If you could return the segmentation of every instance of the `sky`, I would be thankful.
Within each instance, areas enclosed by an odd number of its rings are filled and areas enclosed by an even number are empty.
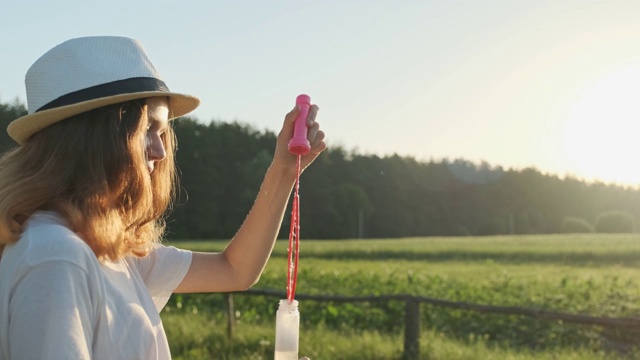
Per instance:
[[[0,6],[0,102],[26,101],[23,77],[30,65],[50,48],[73,37],[114,34],[139,39],[171,90],[199,96],[203,104],[192,115],[202,122],[219,121],[248,123],[259,130],[279,131],[284,115],[292,108],[297,94],[306,93],[321,109],[317,120],[327,135],[327,145],[365,154],[411,156],[421,161],[462,159],[515,170],[532,167],[549,174],[635,187],[640,185],[640,1],[509,0],[355,1],[308,0],[184,1],[149,0],[96,2],[62,0],[52,1],[6,0]]]

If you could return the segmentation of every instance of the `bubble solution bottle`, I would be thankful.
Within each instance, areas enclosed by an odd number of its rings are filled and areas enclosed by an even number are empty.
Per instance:
[[[279,301],[279,307],[276,313],[276,328],[275,351],[275,355],[274,360],[299,360],[298,355],[299,330],[300,316],[298,308],[298,301],[293,299],[292,303],[285,299]]]

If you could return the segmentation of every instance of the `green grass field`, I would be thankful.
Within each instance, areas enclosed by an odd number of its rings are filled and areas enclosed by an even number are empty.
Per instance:
[[[543,236],[518,236],[329,241],[302,240],[297,293],[339,295],[412,294],[448,300],[493,305],[514,306],[596,316],[637,317],[640,313],[640,237],[636,235],[547,235]],[[423,304],[421,308],[421,359],[640,359],[640,353],[632,346],[640,340],[640,331],[624,331],[509,315],[484,314]],[[231,340],[227,335],[225,302],[222,294],[174,295],[162,314],[174,357],[178,359],[272,359],[277,298],[234,294],[237,325]],[[300,303],[301,319],[300,353],[313,359],[401,359],[403,346],[404,304],[399,302],[359,303],[336,303],[305,300]],[[287,241],[279,241],[261,280],[255,287],[285,291]],[[174,246],[203,251],[221,251],[226,242],[209,241],[205,242],[173,242]]]

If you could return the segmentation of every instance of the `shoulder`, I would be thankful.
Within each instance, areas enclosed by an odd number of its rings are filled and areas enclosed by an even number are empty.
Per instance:
[[[35,266],[42,263],[52,261],[61,261],[68,262],[86,269],[95,268],[99,263],[93,252],[87,244],[76,234],[67,227],[65,222],[58,214],[51,212],[37,212],[29,218],[25,224],[22,235],[16,244],[8,246],[3,253],[3,259],[18,261],[24,266]]]
[[[144,277],[156,269],[168,268],[171,269],[180,264],[190,264],[191,260],[191,251],[177,248],[172,246],[167,246],[160,244],[154,244],[152,249],[145,257],[127,257],[125,260],[138,269],[138,270]]]
[[[171,246],[155,245],[154,249],[146,256],[141,258],[136,258],[130,257],[126,259],[131,266],[136,269],[153,300],[158,310],[161,310],[173,292],[183,280],[191,265],[192,255],[191,251],[179,249]]]

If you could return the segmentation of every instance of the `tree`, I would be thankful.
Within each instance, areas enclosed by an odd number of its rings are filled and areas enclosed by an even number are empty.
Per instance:
[[[12,104],[4,104],[0,103],[0,126],[2,129],[6,129],[10,122],[18,118],[27,114],[25,106],[16,99]],[[17,143],[10,138],[6,131],[0,131],[0,153],[4,152],[9,149],[17,146]]]
[[[635,220],[640,214],[640,189],[628,188],[600,183],[590,183],[543,173],[533,168],[518,170],[493,167],[484,161],[478,164],[462,159],[419,161],[411,157],[395,155],[387,156],[361,154],[338,147],[331,147],[301,176],[301,237],[321,239],[350,238],[359,235],[362,226],[365,237],[376,238],[386,237],[549,233],[590,231],[589,224],[585,219],[595,219],[593,227],[596,232],[635,232]],[[260,131],[239,122],[228,123],[216,121],[207,124],[185,117],[172,121],[179,142],[176,159],[181,178],[181,186],[175,208],[168,218],[168,237],[181,239],[228,238],[235,234],[252,205],[275,148],[276,135],[268,131]],[[3,126],[26,113],[25,107],[17,101],[11,104],[0,104],[0,122]],[[5,150],[18,145],[0,130],[0,149]],[[279,237],[288,237],[290,208],[286,213]]]

